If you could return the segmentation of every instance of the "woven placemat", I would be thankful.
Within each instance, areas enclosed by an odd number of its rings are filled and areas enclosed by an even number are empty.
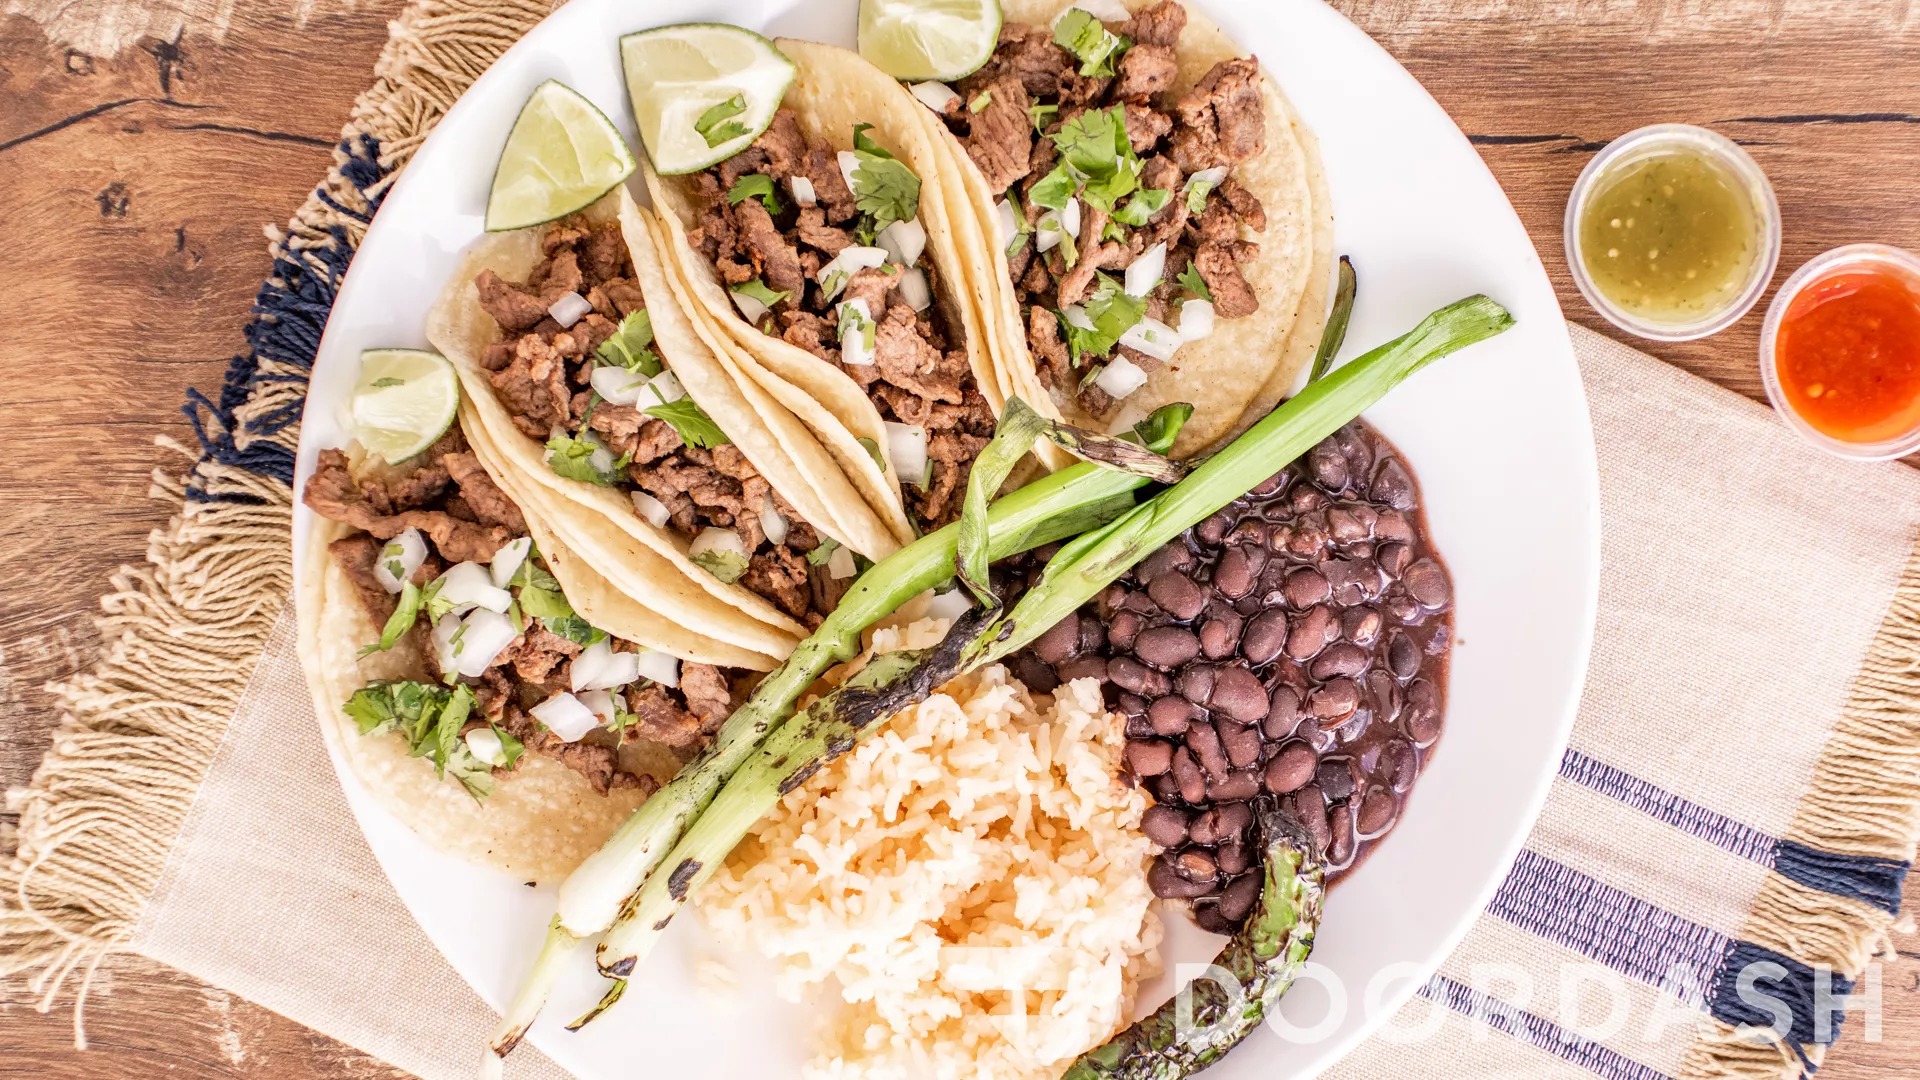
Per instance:
[[[1885,945],[1920,824],[1920,569],[1910,560],[1920,515],[1920,475],[1897,466],[1844,467],[1796,446],[1761,409],[1615,343],[1575,329],[1601,451],[1607,566],[1593,679],[1561,778],[1539,827],[1475,932],[1408,1009],[1440,1017],[1422,1043],[1375,1039],[1338,1069],[1343,1077],[1449,1076],[1772,1077],[1810,1070],[1836,1035],[1837,1000]],[[66,714],[31,788],[13,794],[22,819],[0,876],[0,975],[24,977],[48,1007],[115,950],[135,950],[173,963],[427,1076],[465,1076],[486,1015],[407,919],[355,835],[323,846],[304,869],[317,886],[306,932],[326,964],[297,965],[248,947],[244,875],[274,872],[236,857],[232,822],[256,807],[290,828],[299,808],[338,807],[337,785],[322,770],[272,783],[319,782],[329,799],[285,801],[274,815],[242,751],[265,731],[286,746],[313,734],[302,691],[277,691],[292,653],[283,632],[290,579],[289,490],[307,375],[337,287],[388,185],[460,92],[549,9],[517,0],[422,0],[405,9],[336,150],[334,168],[271,245],[275,265],[223,388],[191,402],[200,445],[184,471],[156,470],[155,493],[178,511],[154,537],[148,565],[124,570],[103,602],[101,658],[89,672],[55,688]],[[1486,966],[1541,974],[1584,962],[1625,977],[1636,1007],[1677,1004],[1692,1020],[1653,1039],[1589,1034],[1561,1001],[1520,1001],[1478,977]],[[383,964],[404,973],[378,1001],[326,992],[329,980]],[[1786,1015],[1780,1029],[1758,1038],[1741,1026],[1767,1021],[1739,984],[1759,966]],[[391,924],[350,933],[329,921],[329,898]],[[212,929],[192,929],[169,913],[222,907]],[[414,943],[390,956],[357,954],[369,941]],[[1782,611],[1821,611],[1789,629]]]

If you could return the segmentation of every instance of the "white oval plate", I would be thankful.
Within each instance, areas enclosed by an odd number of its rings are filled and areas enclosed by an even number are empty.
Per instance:
[[[1416,376],[1368,414],[1417,468],[1434,536],[1455,577],[1458,619],[1444,739],[1394,835],[1333,893],[1313,958],[1343,987],[1334,1000],[1316,985],[1298,987],[1283,1016],[1207,1075],[1223,1079],[1310,1076],[1350,1049],[1424,981],[1471,925],[1529,831],[1564,749],[1584,678],[1597,595],[1599,529],[1595,454],[1582,386],[1557,300],[1523,225],[1467,140],[1409,74],[1356,28],[1316,0],[1199,3],[1271,69],[1320,140],[1335,207],[1338,251],[1353,256],[1362,282],[1347,351],[1353,355],[1407,329],[1430,310],[1474,291],[1493,295],[1517,316],[1514,330]],[[539,82],[556,77],[595,101],[637,145],[618,64],[616,38],[645,26],[723,20],[778,34],[851,44],[856,0],[574,0],[519,41],[452,109],[387,196],[341,290],[318,355],[306,414],[297,481],[303,485],[317,448],[344,442],[343,407],[363,348],[424,345],[422,319],[462,248],[478,236],[493,163],[519,107]],[[644,1075],[761,1078],[798,1074],[807,1012],[755,995],[719,997],[697,991],[690,961],[710,947],[694,920],[681,920],[615,1011],[578,1035],[559,1030],[597,997],[601,984],[584,963],[558,994],[531,1041],[587,1080]],[[369,798],[336,760],[359,823],[395,887],[437,946],[489,1004],[502,1006],[532,959],[551,912],[552,893],[432,852]],[[1166,967],[1209,959],[1217,941],[1172,917]],[[1151,1006],[1172,990],[1170,977],[1142,995]],[[296,537],[313,523],[303,506],[293,518]],[[744,971],[742,986],[765,983]]]

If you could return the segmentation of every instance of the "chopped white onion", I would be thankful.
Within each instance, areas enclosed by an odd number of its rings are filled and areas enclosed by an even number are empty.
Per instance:
[[[928,456],[928,433],[923,426],[887,421],[886,425],[889,454],[902,483],[923,489],[929,481]]]
[[[642,648],[635,654],[638,659],[640,676],[667,687],[678,687],[680,682],[680,660],[671,654],[653,649]]]
[[[927,242],[927,231],[916,219],[894,222],[877,234],[876,241],[894,260],[904,266],[911,267],[919,261]]]
[[[696,557],[711,552],[735,554],[745,561],[749,556],[743,541],[737,533],[730,529],[707,527],[694,537],[689,546],[689,554]]]
[[[577,698],[604,723],[611,724],[616,718],[616,704],[612,691],[607,689],[598,689],[575,693]]]
[[[490,726],[473,728],[462,735],[470,752],[481,762],[492,767],[502,767],[508,763],[503,742],[499,736]]]
[[[1188,177],[1182,189],[1183,198],[1193,190],[1196,184],[1204,184],[1210,192],[1219,186],[1229,174],[1230,169],[1225,165],[1197,171]]]
[[[1114,399],[1123,399],[1140,389],[1148,379],[1147,373],[1124,356],[1116,356],[1108,362],[1094,381],[1094,385]]]
[[[849,150],[842,150],[837,153],[837,163],[850,191],[855,187],[854,174],[860,163],[857,154]]]
[[[959,101],[959,95],[946,83],[935,81],[928,81],[910,84],[909,89],[913,96],[937,114],[944,114],[953,103]]]
[[[1017,212],[1010,199],[1002,199],[996,206],[996,221],[1000,243],[1003,249],[1009,244],[1018,233],[1021,222]]]
[[[932,304],[931,290],[925,272],[918,267],[907,270],[903,275],[899,287],[900,295],[915,312],[922,312],[928,310]]]
[[[1069,325],[1082,330],[1092,330],[1096,328],[1082,305],[1067,305],[1061,309],[1061,314]]]
[[[472,610],[462,621],[457,640],[451,643],[455,671],[461,676],[477,678],[484,674],[501,652],[520,638],[521,628],[505,615],[483,608]]]
[[[1036,250],[1043,253],[1052,249],[1060,243],[1062,232],[1078,238],[1082,223],[1080,201],[1075,198],[1069,200],[1063,210],[1051,210],[1042,215],[1036,225]]]
[[[1187,300],[1182,304],[1178,330],[1183,341],[1190,342],[1201,340],[1211,335],[1215,324],[1215,306],[1209,301],[1195,298]]]
[[[427,550],[424,539],[418,529],[408,528],[384,544],[375,563],[374,576],[389,594],[401,593],[406,581],[410,580],[425,560]]]
[[[672,516],[669,508],[659,500],[643,491],[635,490],[630,493],[633,504],[640,516],[656,527],[665,527]]]
[[[686,390],[676,375],[670,371],[663,371],[648,382],[648,391],[659,404],[668,404],[686,397]]]
[[[592,710],[571,693],[559,692],[529,710],[532,716],[565,742],[573,743],[602,725]]]
[[[637,656],[630,652],[615,652],[609,639],[602,639],[584,650],[572,660],[570,667],[571,689],[577,693],[585,690],[608,689],[627,685],[639,677]]]
[[[815,280],[823,286],[824,299],[831,300],[843,290],[846,284],[858,270],[878,268],[886,264],[888,253],[885,248],[865,246],[849,246],[833,259],[821,267],[815,274]],[[836,274],[840,276],[840,280],[832,282]]]
[[[596,445],[595,449],[590,454],[588,459],[591,467],[596,473],[602,476],[607,476],[614,473],[616,459],[609,448],[603,445]]]
[[[772,496],[768,494],[763,496],[759,517],[763,533],[770,544],[777,546],[783,544],[789,533],[789,522],[777,509]]]
[[[605,365],[595,367],[590,374],[590,386],[605,402],[620,406],[632,406],[638,401],[642,390],[648,382],[648,376],[641,372]]]
[[[1155,244],[1142,253],[1125,271],[1124,287],[1127,294],[1138,297],[1145,297],[1163,279],[1167,256],[1167,244],[1163,241]]]
[[[803,176],[796,175],[789,177],[788,182],[791,194],[797,204],[804,207],[809,207],[817,205],[817,193],[811,179]]]
[[[751,324],[757,326],[769,310],[767,306],[759,300],[742,292],[729,290],[736,306],[747,321]]]
[[[520,537],[509,542],[498,549],[489,564],[489,577],[493,585],[497,588],[505,589],[524,563],[530,553],[533,541],[527,537]]]
[[[930,600],[927,611],[928,617],[951,620],[956,619],[970,611],[974,605],[971,597],[964,588],[956,587],[943,592],[938,592]]]
[[[1133,325],[1118,339],[1120,343],[1163,362],[1169,361],[1183,343],[1180,333],[1161,321],[1148,317]]]
[[[576,292],[570,292],[559,297],[548,309],[549,315],[564,328],[569,328],[594,309],[587,298]]]
[[[843,580],[856,576],[858,569],[851,549],[843,545],[838,547],[830,554],[827,565],[831,577],[836,580]]]
[[[877,331],[868,302],[863,297],[840,302],[836,307],[836,314],[842,331],[840,335],[841,359],[844,364],[855,366],[871,366],[874,362],[874,348]],[[863,321],[860,325],[845,319],[844,310],[850,310],[858,313]]]
[[[439,599],[452,605],[451,610],[460,613],[476,607],[499,613],[507,611],[512,602],[512,595],[505,589],[494,585],[488,567],[478,562],[462,562],[452,567],[439,578],[440,585]]]
[[[1131,12],[1118,0],[1076,0],[1073,6],[1085,11],[1103,22],[1126,22],[1132,18]]]
[[[454,674],[457,669],[457,658],[454,652],[453,638],[461,627],[460,617],[451,613],[442,616],[436,623],[431,633],[431,640],[437,665],[442,674]]]
[[[1064,208],[1060,213],[1059,222],[1067,233],[1078,239],[1082,228],[1082,216],[1081,203],[1078,198],[1070,198]]]

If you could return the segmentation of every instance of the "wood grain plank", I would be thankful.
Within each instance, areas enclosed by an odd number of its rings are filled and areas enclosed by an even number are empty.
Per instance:
[[[7,433],[8,467],[0,472],[0,592],[0,785],[23,782],[40,756],[53,715],[39,684],[77,669],[96,642],[89,617],[112,568],[143,556],[147,534],[166,510],[145,497],[156,435],[189,436],[176,407],[186,386],[216,386],[265,268],[259,226],[284,219],[320,175],[351,98],[366,82],[396,0],[0,0],[0,370],[0,432]],[[1836,244],[1871,238],[1920,248],[1920,202],[1914,199],[1912,163],[1920,158],[1920,0],[1867,4],[1829,0],[1341,0],[1337,5],[1405,62],[1475,139],[1533,235],[1572,319],[1609,331],[1569,287],[1560,247],[1559,216],[1576,174],[1599,144],[1643,123],[1677,119],[1716,126],[1744,142],[1772,175],[1781,198],[1787,248],[1776,283],[1807,257]],[[388,1080],[405,1075],[262,1009],[136,957],[107,963],[88,1011],[93,1051],[73,1051],[69,1013],[35,1014],[17,986],[0,987],[0,1075],[69,1080],[129,1080],[163,1075],[284,1080]],[[1846,1080],[1910,1078],[1920,1054],[1920,935],[1899,935],[1900,958],[1881,970],[1882,1038],[1869,1042],[1855,1018],[1821,1075]],[[1655,351],[1747,396],[1757,396],[1757,315],[1715,339]],[[1908,910],[1920,910],[1920,877],[1907,888]],[[79,308],[86,319],[47,319]]]

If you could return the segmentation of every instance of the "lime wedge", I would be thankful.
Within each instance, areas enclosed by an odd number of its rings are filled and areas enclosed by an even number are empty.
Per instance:
[[[621,39],[622,60],[629,93],[642,140],[658,173],[676,175],[701,171],[747,148],[769,125],[795,75],[795,66],[771,41],[750,31],[729,25],[705,23],[664,27],[627,35]]]
[[[998,0],[861,0],[858,19],[858,51],[878,68],[897,79],[909,81],[953,80],[974,72],[985,64],[995,49],[1002,23],[1002,11]]]
[[[550,80],[537,87],[517,117],[496,167],[486,213],[485,227],[489,232],[518,229],[554,220],[591,205],[628,177],[636,167],[635,159],[619,131],[591,102],[563,84]]]
[[[460,394],[457,376],[450,362],[435,353],[409,349],[374,349],[362,353],[360,373],[350,403],[352,434],[367,450],[393,465],[424,451],[451,427],[456,415]]]

